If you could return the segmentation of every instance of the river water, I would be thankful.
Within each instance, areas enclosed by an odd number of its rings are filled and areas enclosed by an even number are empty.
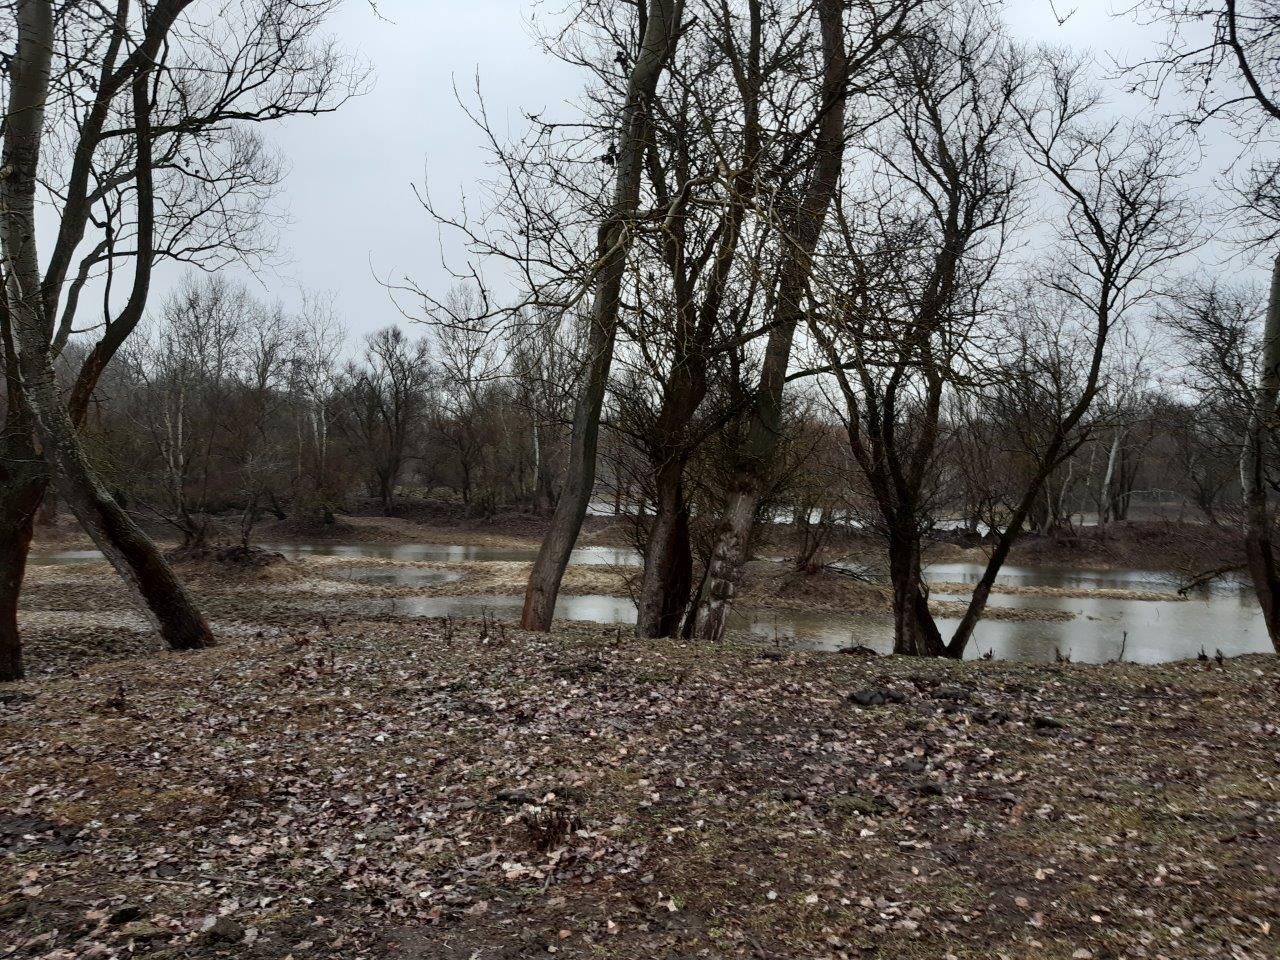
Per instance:
[[[1142,600],[1122,598],[992,594],[991,606],[1064,611],[1074,615],[1069,620],[984,620],[977,629],[968,655],[1047,662],[1059,654],[1077,661],[1104,662],[1120,657],[1132,662],[1159,662],[1221,652],[1227,656],[1271,651],[1258,605],[1247,585],[1231,581],[1200,590],[1187,600],[1178,599],[1170,574],[1149,570],[1089,570],[1076,568],[1007,566],[999,582],[1013,586],[1135,590],[1167,594],[1168,599]],[[435,584],[460,579],[461,574],[412,567],[360,566],[359,559],[374,559],[444,563],[468,561],[530,561],[533,550],[430,544],[288,544],[270,547],[295,560],[312,555],[351,559],[341,575],[364,582],[410,586]],[[892,648],[892,623],[889,615],[741,608],[735,611],[732,626],[778,645],[827,650],[858,644],[886,652]],[[518,616],[522,598],[511,595],[441,597],[409,597],[375,602],[389,613],[425,617],[496,615],[507,620]],[[560,597],[556,615],[561,619],[625,625],[635,623],[635,606],[625,598],[589,595]],[[573,551],[572,564],[639,566],[639,556],[630,548],[584,547]],[[927,577],[934,583],[974,583],[982,571],[978,563],[939,563],[927,568]],[[32,555],[32,564],[88,562],[102,558],[96,551],[64,551]],[[938,620],[945,637],[956,624],[953,619]],[[935,600],[961,600],[965,597],[934,591]]]

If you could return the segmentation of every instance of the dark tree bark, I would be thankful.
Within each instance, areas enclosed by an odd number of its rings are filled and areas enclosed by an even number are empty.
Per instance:
[[[395,485],[394,480],[386,476],[379,476],[379,488],[378,495],[383,515],[389,517],[393,516],[395,504]]]
[[[0,347],[6,390],[5,420],[0,431],[0,682],[19,680],[24,676],[22,645],[17,619],[18,605],[24,580],[35,518],[48,484],[48,470],[34,443],[33,426],[21,394],[21,388],[6,296],[0,295]],[[3,273],[0,269],[0,294],[5,286]]]
[[[685,501],[682,482],[683,462],[669,464],[656,478],[656,501],[654,519],[649,530],[644,570],[637,607],[637,635],[646,638],[676,636],[689,603],[692,586],[692,552],[689,536],[689,508]]]
[[[746,49],[731,54],[742,117],[740,160],[728,183],[728,195],[716,221],[714,254],[690,254],[688,203],[696,176],[685,156],[665,164],[656,145],[648,154],[648,171],[661,202],[675,194],[659,248],[671,277],[672,294],[671,365],[663,386],[661,404],[645,443],[656,481],[654,518],[645,548],[645,571],[638,600],[637,635],[648,638],[676,636],[690,610],[693,559],[689,535],[690,508],[684,497],[683,477],[692,456],[708,434],[707,426],[695,431],[695,419],[708,392],[709,368],[713,355],[727,347],[715,342],[742,238],[744,221],[756,192],[757,168],[762,148],[760,109],[763,75],[765,12],[758,0],[746,4],[748,23]],[[665,132],[679,155],[681,143],[702,134],[688,116],[672,119]],[[722,26],[728,35],[733,29],[727,20]],[[739,294],[749,300],[753,290]]]
[[[895,628],[894,653],[915,656],[940,656],[945,654],[946,647],[928,605],[928,593],[921,569],[920,536],[913,526],[906,529],[889,531],[890,574],[893,590],[893,605]]]
[[[774,322],[766,343],[757,395],[751,411],[750,423],[736,466],[736,478],[717,529],[711,562],[698,615],[697,633],[705,641],[720,642],[727,628],[727,619],[738,589],[756,514],[781,437],[784,386],[797,324],[803,319],[812,258],[838,184],[844,155],[846,105],[848,97],[849,68],[844,33],[844,4],[839,0],[816,0],[822,43],[822,111],[815,138],[815,156],[812,177],[790,220],[781,255]]]
[[[53,14],[50,0],[21,0],[18,11],[18,45],[10,66],[10,99],[7,108],[0,191],[0,238],[7,267],[6,289],[13,350],[17,358],[23,399],[33,415],[35,431],[64,502],[146,607],[159,633],[173,649],[191,649],[211,645],[213,635],[172,570],[154,545],[102,485],[81,449],[73,419],[60,395],[51,353],[52,323],[48,304],[57,300],[45,288],[52,277],[41,278],[36,243],[34,204],[53,43]],[[149,69],[141,64],[132,73],[133,106],[138,155],[135,173],[138,191],[137,273],[127,312],[141,313],[149,281],[152,257],[154,202],[151,178]],[[144,64],[153,56],[162,35],[149,34],[137,63]],[[163,13],[175,17],[182,4],[170,4]]]
[[[594,490],[600,416],[613,358],[622,284],[638,206],[649,122],[648,110],[664,68],[676,45],[683,0],[649,0],[641,49],[632,70],[622,117],[622,128],[617,151],[615,193],[610,215],[600,226],[597,242],[597,267],[582,387],[575,406],[564,486],[527,584],[521,622],[523,629],[549,631],[560,585]]]
[[[55,490],[47,487],[41,504],[36,517],[36,525],[41,526],[56,526],[58,511],[58,501]]]
[[[17,608],[24,579],[35,517],[47,483],[47,470],[33,443],[29,424],[11,408],[4,435],[0,440],[0,682],[23,678],[22,644],[17,621]]]

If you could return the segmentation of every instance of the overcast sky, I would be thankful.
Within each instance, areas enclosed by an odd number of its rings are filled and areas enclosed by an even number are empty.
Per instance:
[[[280,264],[261,272],[254,282],[262,296],[295,305],[302,288],[331,294],[337,314],[353,338],[401,319],[380,279],[412,278],[441,293],[453,282],[441,267],[438,233],[412,191],[428,177],[436,201],[452,201],[462,193],[477,196],[476,183],[485,176],[480,137],[453,97],[454,82],[469,98],[477,75],[493,121],[517,134],[524,128],[523,111],[567,114],[580,88],[582,76],[541,51],[529,24],[530,0],[378,0],[379,19],[363,0],[348,0],[330,29],[348,50],[366,60],[374,72],[372,91],[333,115],[295,119],[266,131],[287,157],[291,172],[280,200],[289,217],[280,234]],[[1131,0],[1007,0],[1007,19],[1018,37],[1092,50],[1101,58],[1135,59],[1156,34],[1113,12]],[[158,277],[160,294],[176,280],[176,270]],[[1062,13],[1074,12],[1059,26],[1052,6]]]

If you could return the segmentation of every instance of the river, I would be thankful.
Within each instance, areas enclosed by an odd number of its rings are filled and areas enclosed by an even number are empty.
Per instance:
[[[1177,597],[1170,574],[1152,570],[1100,570],[1039,566],[1006,566],[999,582],[1012,586],[1137,590],[1168,594],[1168,600],[993,593],[992,606],[1065,611],[1074,615],[1068,620],[984,620],[976,631],[968,655],[1046,662],[1061,654],[1077,661],[1103,662],[1120,658],[1136,662],[1157,662],[1195,657],[1202,649],[1211,656],[1219,649],[1225,656],[1271,651],[1257,602],[1246,585],[1232,581],[1201,589],[1185,601]],[[292,559],[319,556],[351,559],[346,575],[360,581],[404,586],[427,585],[459,579],[462,574],[412,567],[360,566],[359,559],[435,562],[530,561],[535,554],[531,549],[432,544],[278,544],[270,546]],[[887,653],[892,647],[892,621],[887,614],[850,615],[820,611],[739,608],[731,625],[773,644],[831,650],[861,644]],[[508,619],[517,617],[522,598],[511,595],[407,597],[375,602],[383,609],[401,615],[426,617],[495,615]],[[635,606],[625,598],[590,595],[561,596],[556,613],[562,619],[624,625],[635,623]],[[587,546],[573,551],[572,564],[639,566],[639,556],[629,548]],[[982,572],[979,563],[938,563],[926,569],[933,583],[973,583]],[[87,562],[102,559],[95,550],[76,550],[33,554],[32,564]],[[939,619],[944,636],[956,625],[954,619]],[[935,591],[934,599],[952,600],[964,597]]]

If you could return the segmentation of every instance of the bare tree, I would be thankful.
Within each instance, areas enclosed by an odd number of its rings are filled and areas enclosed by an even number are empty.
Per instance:
[[[304,301],[297,325],[298,344],[291,361],[290,388],[294,401],[297,453],[294,500],[307,516],[317,516],[325,525],[335,522],[334,510],[338,499],[332,460],[332,430],[339,385],[339,358],[342,347],[342,331],[328,300],[310,294]]]
[[[20,0],[0,13],[18,43],[8,62],[0,211],[7,297],[4,341],[20,402],[8,406],[7,451],[27,467],[0,486],[0,535],[7,537],[2,554],[24,558],[30,539],[28,502],[49,483],[50,468],[68,505],[143,602],[171,647],[202,646],[212,641],[207,627],[153,545],[106,491],[80,448],[76,431],[102,372],[144,315],[154,263],[167,258],[209,264],[264,252],[264,204],[279,180],[279,164],[252,131],[254,123],[333,109],[359,87],[362,78],[330,47],[312,41],[334,0],[249,0],[223,7],[216,17],[189,16],[195,0],[119,1],[113,10],[95,3],[66,3],[56,16],[48,0]],[[65,405],[54,374],[54,360],[76,330],[81,294],[94,279],[106,285],[106,315],[82,329],[98,331]],[[1,581],[0,611],[6,644],[18,643],[13,615],[23,567],[15,559]],[[58,231],[44,265],[36,252],[34,206],[40,193],[49,198]],[[112,295],[120,272],[133,267],[123,305]],[[39,436],[40,458],[30,434]]]
[[[230,436],[242,432],[233,403],[237,368],[241,365],[246,336],[259,318],[259,310],[244,288],[213,275],[201,284],[191,279],[166,299],[159,317],[128,352],[129,365],[136,371],[135,418],[143,424],[158,455],[165,515],[181,534],[184,547],[200,550],[205,546],[210,522],[210,497],[216,472],[226,469],[226,450]]]
[[[649,141],[649,110],[663,70],[677,44],[684,5],[683,0],[650,0],[641,7],[640,48],[632,65],[625,99],[622,105],[614,163],[617,171],[611,210],[599,227],[584,375],[581,379],[571,432],[564,485],[529,578],[521,620],[522,628],[545,631],[550,628],[560,585],[594,490],[599,422],[613,356],[622,284],[639,202],[645,152]]]
[[[748,431],[737,454],[734,469],[735,481],[718,524],[712,557],[699,604],[697,632],[702,639],[717,642],[723,638],[744,565],[760,499],[764,493],[764,481],[779,443],[783,395],[795,332],[802,319],[813,257],[833,198],[837,192],[846,144],[846,112],[852,80],[844,4],[838,0],[816,0],[814,7],[818,25],[821,77],[806,178],[796,194],[777,198],[780,241],[771,303],[770,330],[767,338]],[[881,30],[888,19],[891,34],[904,15],[901,5],[893,5],[889,19],[878,8],[872,11],[873,50],[885,42]]]
[[[661,231],[641,237],[633,278],[634,304],[628,314],[630,349],[623,354],[630,375],[614,387],[618,426],[644,454],[652,477],[640,478],[654,506],[653,517],[638,527],[645,566],[638,594],[637,634],[644,637],[673,636],[681,626],[692,595],[693,567],[685,473],[691,459],[710,433],[723,424],[726,409],[702,410],[724,353],[742,350],[754,320],[751,304],[759,289],[758,255],[769,226],[753,212],[760,167],[767,157],[779,163],[805,118],[775,114],[772,108],[795,97],[808,80],[797,75],[808,33],[801,28],[808,11],[768,17],[763,3],[748,3],[741,25],[726,5],[709,5],[669,67],[674,91],[670,102],[657,102],[646,171],[658,206],[666,211]]]
[[[372,491],[377,497],[385,515],[391,516],[395,510],[397,490],[405,467],[413,455],[423,429],[430,389],[435,376],[427,339],[412,341],[397,327],[392,326],[373,333],[367,337],[362,364],[349,364],[343,389],[346,410],[345,423],[353,439],[359,444],[372,471]]]
[[[1260,148],[1272,143],[1280,120],[1280,21],[1272,0],[1214,0],[1208,3],[1191,3],[1186,0],[1149,0],[1136,6],[1168,29],[1158,56],[1132,68],[1136,86],[1157,98],[1171,81],[1192,99],[1184,117],[1193,128],[1219,121],[1235,133],[1241,151],[1231,170],[1243,173],[1236,184],[1239,201],[1234,212],[1245,233],[1245,242],[1250,248],[1275,247],[1280,237],[1280,165]],[[1280,254],[1275,254],[1255,380],[1251,388],[1250,418],[1241,453],[1240,472],[1244,502],[1244,531],[1249,569],[1273,645],[1280,651],[1280,561],[1277,557],[1264,467],[1271,455],[1280,388]]]
[[[576,317],[551,314],[527,324],[517,324],[509,333],[510,372],[514,385],[514,401],[530,419],[534,509],[541,514],[551,514],[558,499],[566,428],[571,418],[582,336],[587,326]]]
[[[1089,436],[1087,417],[1102,385],[1108,346],[1114,330],[1121,329],[1128,315],[1151,300],[1167,267],[1198,245],[1195,220],[1179,187],[1183,169],[1177,138],[1170,131],[1148,125],[1113,122],[1099,127],[1092,119],[1098,98],[1082,80],[1083,64],[1048,52],[1040,58],[1044,89],[1033,105],[1021,111],[1027,152],[1059,199],[1061,233],[1053,259],[1057,265],[1043,273],[1044,293],[1060,304],[1062,323],[1054,338],[1078,342],[1079,371],[1059,389],[1038,376],[1021,382],[1046,396],[1037,404],[1053,414],[1041,429],[1044,439],[1029,448],[1035,467],[1019,498],[1010,507],[963,617],[947,645],[948,656],[961,657],[983,612],[993,584],[1051,475]],[[1027,357],[1032,369],[1045,366],[1038,350]],[[1048,364],[1063,370],[1078,369],[1072,357],[1069,364]]]
[[[0,238],[6,269],[8,316],[7,347],[16,357],[22,403],[30,408],[42,451],[54,471],[64,500],[141,599],[170,646],[181,649],[209,645],[213,636],[169,567],[149,540],[101,484],[79,445],[72,416],[62,401],[53,363],[54,307],[70,252],[80,240],[56,248],[50,271],[42,271],[36,249],[35,203],[55,41],[52,3],[22,0],[17,9],[17,49],[11,61],[0,189]],[[114,60],[123,38],[114,38],[110,58],[99,81],[101,110],[88,121],[93,127],[82,174],[85,195],[93,155],[115,93],[127,85],[132,95],[134,138],[138,156],[133,168],[139,196],[138,266],[131,303],[140,314],[149,279],[154,239],[151,76],[161,45],[182,5],[170,4],[149,22],[144,39],[118,67]],[[72,207],[62,225],[82,234],[88,210]]]
[[[240,554],[247,556],[251,531],[267,504],[278,510],[277,492],[288,483],[290,450],[278,440],[290,395],[286,388],[300,338],[297,322],[280,308],[256,301],[243,286],[216,274],[198,282],[190,278],[165,301],[161,314],[125,347],[125,367],[135,375],[126,402],[132,421],[144,427],[155,455],[154,465],[141,463],[163,477],[159,494],[165,509],[157,511],[181,533],[188,556],[205,554],[214,512],[224,507],[229,493],[240,509]],[[154,499],[146,483],[134,483],[145,503]]]
[[[944,407],[949,394],[982,376],[994,313],[989,290],[1017,212],[1016,193],[1026,179],[1019,168],[1017,100],[1028,81],[1025,63],[989,18],[972,7],[903,42],[897,62],[897,83],[885,91],[895,122],[884,132],[878,166],[861,186],[867,195],[839,206],[839,254],[828,258],[841,266],[828,303],[814,312],[813,330],[839,386],[850,449],[877,506],[874,527],[885,538],[893,597],[896,653],[939,656],[946,649],[928,606],[928,590],[922,573],[921,538],[933,521],[930,500],[940,479],[938,456],[945,443]],[[846,208],[860,202],[864,223],[854,223]]]
[[[494,421],[499,415],[501,405],[492,401],[506,373],[500,338],[494,336],[487,324],[473,320],[481,312],[474,288],[460,284],[447,295],[448,314],[433,325],[435,353],[440,375],[437,384],[437,402],[431,405],[433,430],[451,451],[450,461],[457,467],[464,510],[469,514],[473,507],[473,496],[486,453],[495,443],[499,426]]]
[[[1219,496],[1233,482],[1239,482],[1241,453],[1248,435],[1259,361],[1261,356],[1259,326],[1266,308],[1265,295],[1252,287],[1210,280],[1188,283],[1161,314],[1161,322],[1173,331],[1181,359],[1181,385],[1194,398],[1184,414],[1174,418],[1175,455],[1188,481],[1195,504],[1215,526],[1220,522],[1217,507]]]

